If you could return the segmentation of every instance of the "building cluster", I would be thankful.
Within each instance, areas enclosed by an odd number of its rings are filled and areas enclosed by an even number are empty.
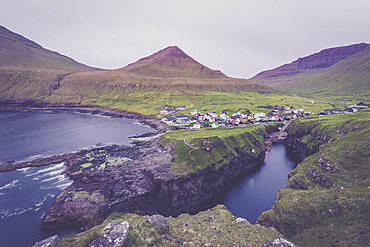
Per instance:
[[[186,109],[186,106],[172,107],[165,107],[161,108],[160,115],[172,115],[161,120],[174,128],[187,128],[198,129],[206,127],[210,127],[214,128],[221,127],[231,128],[236,127],[245,127],[251,124],[264,124],[285,121],[303,117],[312,117],[310,112],[304,112],[304,108],[295,108],[291,106],[265,105],[267,106],[257,106],[257,108],[262,108],[271,110],[267,114],[262,112],[253,115],[250,111],[239,112],[241,111],[231,114],[225,111],[219,112],[221,113],[211,112],[203,113],[199,112],[195,109],[188,115],[174,115]],[[320,112],[319,115],[326,115],[350,112],[356,112],[359,110],[369,108],[370,106],[361,102],[360,103],[347,107],[343,110],[331,109],[327,109]]]
[[[288,108],[290,109],[284,108],[284,113],[277,109],[273,109],[267,114],[262,112],[255,114],[253,114],[247,111],[243,112],[238,112],[231,114],[225,111],[220,112],[219,114],[215,112],[210,112],[204,113],[199,112],[195,109],[188,115],[171,116],[162,119],[167,125],[172,126],[176,128],[189,128],[198,129],[204,127],[210,127],[214,128],[221,127],[231,128],[236,127],[245,127],[250,124],[263,124],[268,123],[279,122],[309,115],[311,113],[304,113],[302,109]]]

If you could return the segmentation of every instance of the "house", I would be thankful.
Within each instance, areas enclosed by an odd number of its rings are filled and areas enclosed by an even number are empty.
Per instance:
[[[346,109],[348,113],[349,112],[352,112],[353,113],[358,111],[358,108],[354,107],[350,107]]]
[[[218,123],[216,122],[212,123],[211,126],[212,128],[216,128],[220,127]]]
[[[175,109],[167,109],[169,110],[166,109],[159,112],[161,113],[159,114],[164,115],[172,115],[176,113],[178,111]]]
[[[176,117],[166,117],[168,118],[163,118],[162,121],[169,125],[173,124],[177,119]]]
[[[336,114],[339,112],[335,109],[327,109],[322,111],[318,114],[323,115],[327,115]]]
[[[201,124],[197,122],[195,123],[194,123],[192,128],[195,129],[200,129],[201,128]]]
[[[194,115],[198,115],[198,113],[196,109],[194,109],[191,111],[191,115],[196,116]]]
[[[362,102],[359,103],[354,105],[353,107],[355,107],[361,109],[369,108],[369,105]]]
[[[208,112],[207,114],[212,117],[217,118],[217,113],[215,112]]]
[[[228,116],[226,112],[222,112],[219,117],[219,118],[223,120],[228,119]]]

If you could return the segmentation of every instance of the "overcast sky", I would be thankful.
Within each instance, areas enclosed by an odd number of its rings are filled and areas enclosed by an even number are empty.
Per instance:
[[[110,69],[123,67],[168,46],[176,45],[193,58],[208,67],[220,70],[232,77],[250,78],[259,72],[276,67],[327,48],[365,42],[370,44],[370,0],[182,0],[48,0],[0,0],[0,24],[11,30],[32,40],[46,48],[68,56],[82,63],[96,67]]]

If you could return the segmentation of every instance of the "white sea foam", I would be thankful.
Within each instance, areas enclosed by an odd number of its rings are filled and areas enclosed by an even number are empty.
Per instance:
[[[14,180],[11,182],[1,187],[0,186],[0,190],[4,189],[8,189],[16,186],[16,184],[20,181],[16,179],[17,180]]]
[[[24,176],[26,177],[38,175],[45,176],[51,174],[51,175],[59,173],[62,173],[64,170],[64,162],[49,166],[47,168],[41,169],[36,172],[27,174]]]
[[[55,176],[45,179],[44,179],[40,182],[48,182],[53,180],[58,179],[58,181],[66,179],[65,178],[65,176],[63,175],[57,175],[59,176]]]
[[[31,167],[27,167],[18,169],[16,170],[20,171],[25,172],[29,170]]]

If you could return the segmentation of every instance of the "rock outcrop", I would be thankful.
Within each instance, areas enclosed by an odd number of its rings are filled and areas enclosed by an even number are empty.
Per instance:
[[[55,246],[58,242],[60,238],[59,237],[58,235],[54,235],[50,237],[41,241],[37,242],[32,246],[34,247],[51,247]]]
[[[257,155],[237,146],[227,157],[230,161],[217,168],[215,164],[185,176],[174,173],[171,169],[171,164],[175,156],[173,144],[163,145],[158,138],[149,141],[141,142],[134,142],[134,146],[120,146],[116,145],[106,148],[91,150],[69,158],[65,163],[68,168],[66,172],[74,181],[72,185],[60,194],[50,209],[45,215],[42,221],[42,227],[46,229],[70,225],[83,226],[89,228],[100,223],[112,212],[127,212],[152,215],[158,213],[165,216],[175,216],[181,213],[195,213],[203,208],[203,204],[209,201],[226,183],[239,174],[247,172],[251,170],[262,163],[264,156],[264,151]],[[264,150],[264,146],[260,146],[260,150]]]
[[[274,241],[270,241],[262,245],[261,247],[295,247],[295,245],[288,241],[282,238],[278,238],[280,239],[275,239]]]
[[[109,226],[103,229],[103,230],[108,232],[104,234],[104,235],[96,239],[91,243],[87,246],[90,247],[121,247],[125,246],[126,241],[129,231],[129,223],[125,221],[121,223],[117,222],[119,221],[115,221],[111,223],[110,222]]]

